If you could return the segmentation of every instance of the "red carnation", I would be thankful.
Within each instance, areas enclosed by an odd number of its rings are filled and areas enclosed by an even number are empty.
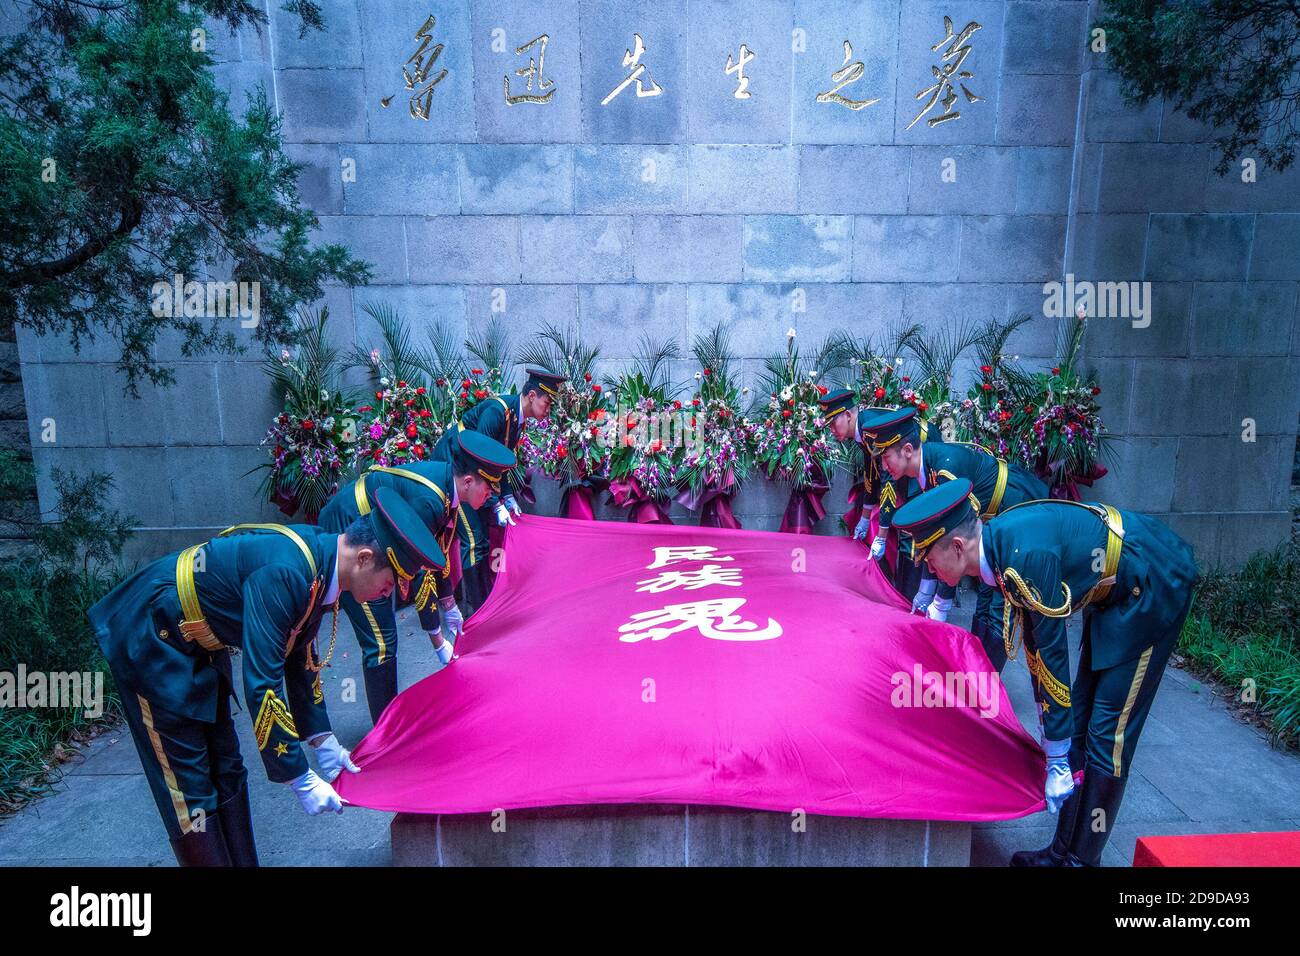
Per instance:
[[[592,387],[593,392],[599,392],[602,390],[600,384],[593,384]]]
[[[818,385],[817,387],[819,394],[823,396],[827,394],[829,390],[826,386],[822,385]]]
[[[477,399],[481,399],[485,397],[486,393],[483,389],[475,389],[474,394]]]
[[[986,382],[982,384],[982,389],[987,392],[992,390],[992,385]]]
[[[928,410],[928,403],[924,402],[920,403],[919,408],[922,412]]]
[[[707,367],[703,369],[703,375],[707,376],[711,375],[711,369]]]
[[[1091,390],[1091,392],[1094,396],[1100,394],[1101,390],[1099,386],[1094,385]]]
[[[416,426],[413,424],[406,426],[405,432],[409,438],[413,438],[417,437],[418,432]]]
[[[418,387],[416,390],[416,394],[421,396],[427,393],[425,387]]]
[[[674,409],[679,409],[682,407],[682,403],[678,400],[674,400],[673,405]]]
[[[880,400],[885,397],[885,390],[881,387],[877,387],[874,392],[875,399]]]
[[[314,427],[314,422],[310,419],[304,419],[301,423],[301,427],[305,430],[312,430]]]
[[[589,382],[591,381],[592,377],[590,373],[584,373],[584,381]]]
[[[567,449],[562,444],[557,450],[557,455],[559,458],[563,458],[567,457]]]
[[[993,368],[989,365],[981,365],[980,369],[985,375],[991,374]]]
[[[789,418],[792,414],[789,409],[782,410],[782,416],[785,418]]]
[[[1050,371],[1054,375],[1059,375],[1060,371],[1059,367],[1055,367]]]
[[[479,375],[483,373],[483,368],[472,368],[470,372],[474,375]]]
[[[409,443],[404,439],[398,441],[396,447],[401,450],[405,450],[409,447]]]

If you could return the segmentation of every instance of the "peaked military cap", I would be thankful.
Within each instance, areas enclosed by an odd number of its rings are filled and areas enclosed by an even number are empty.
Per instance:
[[[893,527],[911,539],[913,562],[922,562],[929,548],[972,515],[978,514],[978,506],[972,493],[973,485],[968,479],[960,478],[943,482],[903,504],[893,515]]]
[[[887,448],[897,444],[910,442],[914,445],[919,445],[920,435],[920,423],[915,407],[908,406],[898,409],[881,411],[862,420],[860,426],[864,444],[873,456],[877,456]]]
[[[396,576],[399,590],[404,599],[409,592],[411,581],[421,572],[427,570],[440,570],[446,563],[446,555],[433,534],[411,506],[397,491],[391,488],[380,488],[374,496],[374,506],[370,516],[379,546],[383,549]]]
[[[560,385],[567,380],[565,376],[557,374],[541,368],[528,368],[527,377],[523,390],[524,395],[530,391],[536,390],[553,397],[557,396]]]
[[[824,417],[828,422],[832,420],[838,415],[852,409],[855,405],[855,395],[853,391],[841,388],[829,392],[818,400]]]
[[[516,455],[502,443],[482,433],[466,428],[458,429],[455,451],[462,464],[466,464],[495,487],[498,485],[504,473],[516,465]]]

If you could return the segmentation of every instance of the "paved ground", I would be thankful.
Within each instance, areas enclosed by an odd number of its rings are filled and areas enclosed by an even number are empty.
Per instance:
[[[1126,798],[1103,862],[1113,867],[1129,864],[1139,835],[1300,829],[1300,757],[1275,751],[1258,731],[1234,718],[1208,688],[1183,672],[1171,669],[1166,674],[1138,748]],[[0,865],[170,865],[174,863],[129,734],[119,730],[96,740],[66,769],[54,792],[0,825]],[[353,808],[338,816],[306,818],[286,786],[269,783],[261,771],[247,716],[236,715],[250,774],[259,851],[264,865],[385,865],[390,861],[389,814]],[[370,727],[363,691],[354,703],[343,700],[347,678],[360,682],[360,658],[346,620],[340,624],[338,649],[324,681],[331,717],[345,746],[352,746]],[[976,826],[972,842],[972,864],[1003,865],[1013,850],[1044,845],[1050,838],[1055,820],[1044,813],[1014,821]],[[401,618],[401,686],[408,686],[437,666],[427,641],[409,614]],[[1027,672],[1018,660],[1003,675],[1018,714],[1027,727],[1036,728]],[[964,607],[954,611],[953,622],[965,624],[975,603],[972,593],[962,593]],[[1077,619],[1071,632],[1078,641]]]

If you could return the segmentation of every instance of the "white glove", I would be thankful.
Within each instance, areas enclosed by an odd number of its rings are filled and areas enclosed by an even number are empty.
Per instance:
[[[1067,740],[1058,741],[1043,741],[1044,750],[1047,755],[1047,774],[1045,784],[1045,798],[1049,813],[1056,814],[1072,792],[1075,786],[1068,755],[1071,741]]]
[[[515,516],[522,516],[522,511],[515,498],[512,494],[507,494],[501,499],[505,506],[512,511]]]
[[[860,518],[855,527],[853,537],[857,540],[865,540],[870,528],[870,517],[865,515]]]
[[[940,597],[936,596],[930,604],[928,610],[928,619],[946,623],[952,604],[952,599]]]
[[[435,654],[441,664],[445,665],[451,662],[454,658],[454,648],[452,644],[446,637],[446,633],[435,630],[427,633],[434,648]],[[443,641],[439,644],[437,641],[441,637]]]
[[[311,769],[288,783],[294,791],[307,814],[314,816],[326,810],[342,814],[343,806],[341,799],[331,784],[323,780]]]
[[[878,535],[873,541],[871,548],[871,557],[874,559],[879,559],[885,554],[887,539],[885,535]]]
[[[516,523],[509,511],[503,503],[499,501],[495,507],[495,513],[498,525],[504,527],[508,524],[513,525]]]
[[[912,608],[912,614],[924,614],[931,605],[937,591],[938,581],[933,578],[922,578],[918,590],[913,599]]]
[[[317,762],[324,780],[332,783],[345,769],[356,774],[361,770],[350,760],[350,752],[342,747],[334,733],[331,732],[322,737],[313,738],[310,743],[315,753]]]
[[[456,603],[454,598],[450,596],[439,602],[442,634],[445,640],[450,641],[460,635],[463,630],[464,624],[463,616]]]

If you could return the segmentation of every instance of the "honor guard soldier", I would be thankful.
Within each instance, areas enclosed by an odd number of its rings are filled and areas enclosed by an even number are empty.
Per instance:
[[[891,474],[882,464],[876,432],[866,427],[882,416],[893,416],[910,410],[869,407],[858,412],[853,420],[832,420],[832,433],[841,440],[847,440],[850,433],[862,449],[864,460],[864,489],[868,481],[874,482],[874,495],[878,510],[878,529],[871,545],[872,558],[880,559],[885,556],[894,512],[909,497],[906,478]],[[946,620],[956,589],[940,585],[911,560],[906,548],[898,547],[893,579],[894,587],[913,604],[913,613],[924,614],[936,620]],[[854,537],[859,540],[865,540],[870,531],[870,514],[864,509],[855,526]],[[926,423],[914,419],[918,436],[926,431]]]
[[[335,631],[323,661],[314,644],[323,613],[347,594],[366,603],[408,586],[423,570],[441,570],[446,558],[426,526],[396,491],[380,489],[370,515],[337,534],[309,525],[239,524],[207,542],[158,559],[126,579],[89,610],[88,617],[114,677],[128,725],[179,864],[257,866],[247,782],[229,702],[234,693],[231,652],[240,649],[244,704],[254,723],[254,735],[269,779],[290,785],[308,814],[343,810],[332,783],[340,772],[357,770],[331,730],[318,673],[333,651]],[[310,769],[301,741],[310,743],[321,775]]]
[[[1048,497],[1047,485],[1019,466],[1009,464],[977,444],[961,442],[948,442],[923,435],[915,408],[901,408],[893,411],[882,411],[863,421],[862,428],[868,435],[885,471],[906,488],[900,500],[910,500],[941,482],[955,478],[966,478],[972,482],[974,496],[980,503],[980,518],[988,520],[1010,506]],[[977,602],[970,631],[981,639],[991,662],[999,672],[1006,662],[1000,627],[1002,609],[998,589],[982,584],[977,588]],[[936,593],[938,582],[927,572],[922,579],[916,603]],[[946,620],[952,596],[939,593],[930,605],[939,605],[939,613],[929,615],[937,620]]]
[[[457,507],[466,502],[471,510],[482,506],[494,489],[488,478],[513,465],[516,456],[499,443],[477,432],[462,432],[450,461],[428,460],[396,466],[376,466],[335,494],[320,512],[319,525],[324,530],[340,532],[373,509],[374,495],[382,488],[392,488],[404,498],[435,537],[449,560],[439,571],[422,573],[412,584],[413,605],[441,663],[452,660],[453,642],[463,629],[463,616],[453,596],[458,566]],[[350,621],[362,652],[366,694],[372,722],[376,722],[398,691],[397,656],[397,629],[394,599],[388,596],[364,604],[345,593],[339,601]]]
[[[1014,866],[1096,866],[1115,823],[1136,746],[1158,686],[1189,609],[1197,572],[1191,546],[1154,518],[1105,505],[1058,500],[1033,501],[1013,506],[984,523],[967,478],[945,481],[902,506],[895,516],[895,526],[912,537],[916,555],[943,581],[954,584],[964,575],[976,575],[1002,593],[1004,613],[1001,634],[1009,658],[1016,657],[1015,632],[1021,631],[1026,662],[1032,676],[1047,762],[1045,796],[1049,811],[1059,812],[1055,837],[1047,848],[1013,854]],[[1072,684],[1065,623],[1072,613],[1084,611],[1082,642],[1076,676]],[[1084,782],[1076,788],[1072,773],[1082,769]]]
[[[540,420],[549,416],[553,401],[566,378],[543,369],[529,368],[522,393],[502,395],[483,400],[467,411],[456,429],[452,429],[440,439],[433,457],[446,460],[457,430],[478,432],[495,440],[515,454],[528,419]],[[488,566],[490,547],[487,529],[492,521],[503,528],[522,513],[513,493],[498,494],[495,489],[484,505],[476,509],[461,508],[462,581],[464,602],[473,612],[486,598],[492,581]]]
[[[853,524],[853,537],[863,541],[869,531],[871,507],[878,502],[881,478],[877,461],[863,448],[858,423],[863,417],[881,409],[871,408],[860,410],[856,409],[856,394],[850,389],[831,390],[819,399],[822,416],[835,439],[841,442],[853,441],[862,449],[863,469],[860,474],[856,474],[848,495],[850,510],[844,519]],[[879,555],[872,555],[878,557],[884,555],[883,548]]]

